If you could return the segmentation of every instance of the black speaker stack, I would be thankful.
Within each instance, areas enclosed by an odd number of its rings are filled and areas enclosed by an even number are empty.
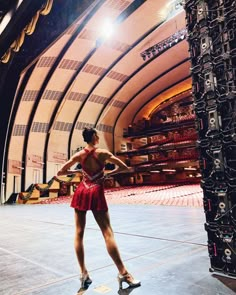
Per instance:
[[[198,133],[197,144],[200,156],[199,160],[202,177],[201,184],[204,196],[203,200],[206,219],[205,226],[208,239],[208,250],[211,264],[210,271],[231,277],[236,277],[236,1],[230,0],[211,0],[205,1],[190,0],[185,2],[187,34],[191,63],[192,87],[196,117],[196,126]]]

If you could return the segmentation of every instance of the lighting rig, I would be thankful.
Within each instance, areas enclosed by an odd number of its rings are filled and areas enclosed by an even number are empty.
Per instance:
[[[187,31],[185,28],[178,31],[174,34],[160,42],[152,46],[140,53],[140,55],[144,61],[148,59],[152,58],[159,55],[171,47],[184,40],[186,36],[187,32]]]
[[[208,250],[211,264],[210,271],[236,278],[236,65],[236,1],[230,0],[187,0],[185,4],[187,31],[187,39],[189,44],[191,61],[192,86],[194,98],[194,105],[196,116],[196,126],[199,136],[198,145],[200,157],[199,161],[202,176],[201,185],[204,195],[203,200],[206,219],[205,227],[208,239]]]

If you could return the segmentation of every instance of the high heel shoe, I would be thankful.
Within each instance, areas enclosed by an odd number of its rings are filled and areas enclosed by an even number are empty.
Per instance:
[[[92,282],[92,281],[88,274],[81,274],[80,277],[81,285],[81,289],[87,289]]]
[[[119,289],[118,292],[119,295],[128,295],[136,288],[134,287],[130,287],[123,289]]]
[[[134,279],[131,274],[127,272],[123,275],[119,274],[118,275],[119,288],[122,289],[122,284],[123,282],[127,283],[130,287],[137,287],[141,285],[141,281]]]

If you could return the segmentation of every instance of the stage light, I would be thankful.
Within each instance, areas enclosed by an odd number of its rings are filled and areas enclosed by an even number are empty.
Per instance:
[[[175,4],[175,8],[176,10],[180,8],[180,3],[176,3],[178,4]]]
[[[12,167],[17,169],[24,170],[24,167],[18,166],[12,166]]]
[[[186,29],[182,29],[180,30],[174,34],[158,43],[150,47],[144,51],[140,53],[140,55],[143,59],[145,61],[148,57],[148,59],[152,57],[156,56],[160,54],[165,50],[168,48],[170,48],[184,39],[186,35]],[[145,54],[145,58],[144,56]]]
[[[144,61],[146,60],[146,54],[142,53],[140,54]]]
[[[149,50],[147,53],[147,57],[150,58],[151,56],[151,52]]]
[[[111,36],[114,32],[114,26],[115,28],[114,24],[111,19],[107,18],[106,18],[103,23],[101,30],[101,36],[106,39],[110,37],[111,37]]]
[[[185,167],[184,170],[192,171],[196,171],[197,169],[198,168],[190,167]]]
[[[155,56],[157,52],[155,48],[154,47],[151,51],[153,56]]]
[[[0,18],[0,34],[4,31],[10,21],[13,17],[13,16],[17,11],[17,10],[23,1],[24,0],[20,0],[10,1],[9,0],[7,1],[0,1],[0,6],[1,4],[0,13],[1,11]],[[1,2],[5,3],[3,5]]]
[[[166,1],[167,3],[164,7],[158,14],[158,15],[161,19],[165,19],[165,21],[173,17],[180,12],[183,8],[183,6],[182,1],[178,0],[172,0],[170,1]]]
[[[33,160],[32,161],[32,162],[37,164],[44,165],[45,163],[41,161]]]

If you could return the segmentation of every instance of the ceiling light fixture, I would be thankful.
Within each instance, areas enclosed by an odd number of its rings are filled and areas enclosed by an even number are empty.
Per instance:
[[[160,42],[152,46],[140,53],[141,58],[142,56],[143,61],[145,61],[148,59],[158,56],[168,48],[170,48],[180,42],[185,39],[187,34],[187,30],[185,28],[178,31],[172,35]]]
[[[110,18],[106,18],[103,23],[101,30],[101,37],[105,39],[109,39],[107,38],[111,37],[114,32],[114,30],[115,26],[113,22]]]

